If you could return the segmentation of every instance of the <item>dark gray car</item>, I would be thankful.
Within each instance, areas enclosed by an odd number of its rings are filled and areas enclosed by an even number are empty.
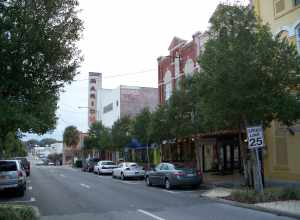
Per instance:
[[[23,196],[26,190],[26,173],[22,166],[20,161],[18,160],[0,160],[0,190],[13,189],[19,194],[17,195]]]
[[[182,165],[169,163],[160,163],[160,164],[156,166],[153,170],[148,171],[145,175],[145,179],[148,186],[154,185],[163,186],[167,189],[170,189],[174,187],[181,186],[191,186],[195,188],[196,188],[201,184],[202,180],[202,173],[191,168],[186,167]]]

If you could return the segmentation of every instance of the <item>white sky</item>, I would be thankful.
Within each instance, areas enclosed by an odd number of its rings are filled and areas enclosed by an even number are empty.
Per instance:
[[[208,27],[208,21],[219,2],[225,2],[218,0],[103,0],[80,0],[80,7],[82,11],[80,15],[84,22],[85,29],[83,33],[84,36],[80,43],[80,48],[85,59],[80,70],[81,73],[76,77],[79,81],[73,82],[71,86],[66,86],[65,92],[61,94],[57,116],[59,117],[57,128],[52,134],[48,134],[41,137],[34,135],[29,135],[23,139],[35,138],[39,139],[47,137],[52,137],[61,140],[64,128],[70,125],[75,125],[80,131],[87,131],[87,109],[79,109],[78,106],[87,106],[88,89],[87,84],[88,72],[101,72],[103,75],[103,86],[106,88],[114,88],[121,84],[125,85],[146,86],[157,87],[157,57],[164,55],[168,55],[168,47],[173,37],[177,36],[188,41],[192,39],[192,35],[198,31],[204,32]],[[109,77],[115,75],[140,72],[147,70],[153,70],[144,73],[110,78]]]

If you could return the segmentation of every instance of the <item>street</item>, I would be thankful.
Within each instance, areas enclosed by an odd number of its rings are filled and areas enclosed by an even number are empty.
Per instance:
[[[23,198],[19,198],[10,196],[0,196],[0,202],[7,202],[19,204],[33,205],[38,207],[43,220],[62,219],[67,220],[87,219],[91,220],[102,219],[130,219],[134,220],[143,219],[169,220],[196,219],[217,219],[230,220],[235,219],[240,220],[265,219],[263,220],[274,219],[282,220],[287,218],[273,215],[214,202],[210,200],[200,197],[201,187],[200,190],[181,189],[168,191],[158,187],[149,187],[145,185],[144,181],[136,181],[134,180],[122,181],[118,179],[114,179],[110,176],[98,176],[91,173],[85,173],[78,169],[74,169],[67,167],[43,166],[32,165],[31,175],[28,179],[28,186],[26,194]]]

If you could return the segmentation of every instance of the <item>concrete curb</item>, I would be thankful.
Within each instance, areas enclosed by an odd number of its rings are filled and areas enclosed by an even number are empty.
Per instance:
[[[283,216],[292,218],[300,220],[300,215],[298,214],[293,213],[279,210],[275,209],[267,208],[253,205],[253,204],[240,203],[240,202],[233,201],[219,198],[213,198],[205,196],[201,196],[201,197],[217,202],[234,206],[239,207],[250,209],[254,210],[268,213],[273,214],[279,216]]]

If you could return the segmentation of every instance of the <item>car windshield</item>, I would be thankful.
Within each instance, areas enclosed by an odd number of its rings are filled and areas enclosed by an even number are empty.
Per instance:
[[[105,161],[107,162],[102,162],[102,165],[116,165],[114,163],[110,161]]]
[[[15,171],[17,170],[17,167],[16,162],[12,161],[0,161],[0,172]]]

